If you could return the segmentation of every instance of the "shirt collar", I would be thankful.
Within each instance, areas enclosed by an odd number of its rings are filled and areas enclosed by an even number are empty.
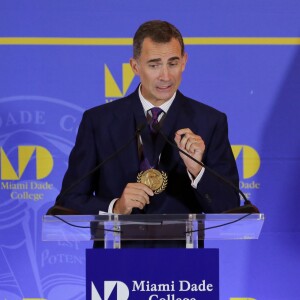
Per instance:
[[[139,93],[139,97],[144,110],[145,115],[146,115],[148,110],[156,106],[154,106],[154,105],[144,98],[144,97],[141,92],[141,85],[140,83],[138,91]],[[168,111],[175,98],[176,94],[176,91],[173,96],[168,100],[162,104],[162,105],[158,107],[160,108],[164,111],[165,115]]]

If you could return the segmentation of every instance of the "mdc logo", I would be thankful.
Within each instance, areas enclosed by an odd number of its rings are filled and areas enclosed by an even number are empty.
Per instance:
[[[120,281],[104,281],[104,298],[101,298],[93,282],[91,282],[91,289],[92,291],[91,296],[91,300],[107,300],[111,299],[118,300],[125,300],[129,299],[129,290],[126,284]]]
[[[243,145],[232,145],[232,149],[234,156],[236,160],[240,157],[242,162],[243,178],[246,179],[251,177],[255,175],[258,171],[260,167],[260,159],[259,155],[255,149],[249,146]]]
[[[8,156],[2,147],[0,153],[1,180],[20,180],[31,160],[35,160],[36,179],[43,179],[49,175],[53,168],[53,159],[51,153],[47,149],[40,146],[18,146],[17,151],[17,157],[13,158],[17,160],[17,172],[14,168]]]
[[[111,72],[106,64],[105,65],[105,97],[108,98],[120,98],[124,96],[128,90],[133,79],[135,75],[131,68],[130,64],[129,63],[125,63],[123,64],[122,65],[122,88],[119,87]]]

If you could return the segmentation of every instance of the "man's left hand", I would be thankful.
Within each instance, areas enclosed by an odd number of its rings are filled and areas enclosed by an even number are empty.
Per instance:
[[[192,132],[189,128],[179,129],[175,134],[175,141],[178,147],[182,150],[186,152],[191,156],[197,160],[201,162],[205,148],[205,144],[201,137]],[[200,172],[202,168],[202,166],[195,162],[191,159],[185,155],[183,153],[179,152],[180,155],[189,172],[196,178]]]

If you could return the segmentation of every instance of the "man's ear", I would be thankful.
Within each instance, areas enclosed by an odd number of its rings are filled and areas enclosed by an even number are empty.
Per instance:
[[[187,53],[185,52],[183,56],[183,62],[182,71],[184,71],[187,63],[188,57]]]
[[[130,65],[132,69],[132,71],[133,71],[135,75],[139,75],[139,68],[137,60],[135,58],[131,58],[130,61]]]

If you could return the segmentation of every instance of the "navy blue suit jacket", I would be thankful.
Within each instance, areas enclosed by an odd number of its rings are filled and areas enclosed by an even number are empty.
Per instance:
[[[88,110],[84,113],[79,129],[75,145],[69,157],[69,165],[63,181],[62,191],[66,189],[80,178],[89,172],[134,136],[137,126],[146,123],[146,118],[137,91],[124,98]],[[193,188],[185,166],[177,150],[165,142],[163,138],[159,136],[159,141],[161,153],[159,168],[168,174],[168,184],[166,190],[160,194],[151,197],[150,204],[145,207],[143,213],[159,214],[164,213],[219,213],[239,205],[239,197],[235,191],[206,170],[197,188]],[[177,130],[184,128],[189,128],[204,139],[206,147],[203,159],[203,163],[231,181],[238,187],[238,174],[235,161],[228,138],[228,128],[226,115],[206,105],[186,97],[177,91],[176,97],[165,118],[161,130],[173,141]],[[112,159],[108,161],[96,172],[74,187],[59,200],[64,206],[75,210],[83,214],[98,214],[99,210],[107,211],[110,203],[114,198],[120,197],[127,183],[136,181],[139,168],[138,142],[136,138],[130,145]],[[143,130],[142,139],[148,137],[143,137],[148,130]]]

